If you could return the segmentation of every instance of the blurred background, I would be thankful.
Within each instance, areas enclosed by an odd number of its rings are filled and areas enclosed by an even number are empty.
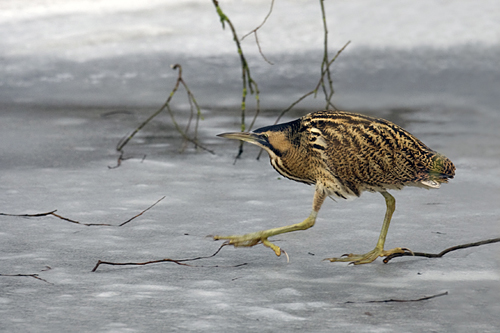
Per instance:
[[[212,0],[151,0],[142,2],[110,0],[1,0],[0,5],[0,99],[2,103],[22,103],[55,105],[160,106],[173,88],[177,74],[170,66],[176,63],[183,65],[185,80],[203,108],[221,107],[238,109],[241,101],[241,67],[229,27],[223,30]],[[325,1],[330,58],[350,40],[349,45],[332,66],[335,94],[332,100],[337,107],[349,110],[362,108],[421,107],[435,105],[478,109],[496,114],[500,76],[500,6],[498,1],[368,0],[350,1]],[[272,13],[258,33],[261,49],[272,65],[261,57],[253,34],[242,40],[243,51],[247,58],[253,78],[260,86],[262,109],[282,109],[315,87],[320,75],[320,66],[323,56],[324,34],[320,2],[308,0],[275,1]],[[272,4],[271,0],[220,0],[219,5],[233,23],[240,38],[262,24]],[[324,108],[324,99],[319,95],[316,99],[308,98],[298,106],[304,108]],[[254,97],[248,97],[248,108],[252,111]]]

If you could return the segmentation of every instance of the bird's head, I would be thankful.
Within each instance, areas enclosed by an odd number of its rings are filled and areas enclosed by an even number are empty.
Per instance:
[[[240,140],[254,144],[266,150],[271,156],[275,155],[279,157],[283,155],[293,147],[294,141],[292,138],[292,133],[296,125],[297,121],[292,121],[294,122],[263,127],[251,132],[235,132],[218,134],[218,136],[230,139]]]

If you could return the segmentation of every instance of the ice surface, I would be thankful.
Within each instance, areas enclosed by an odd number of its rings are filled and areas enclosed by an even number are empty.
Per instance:
[[[0,6],[0,212],[16,214],[57,211],[60,215],[86,223],[108,223],[114,225],[86,227],[51,217],[31,218],[0,216],[0,275],[36,274],[43,280],[21,276],[0,276],[0,331],[11,332],[411,332],[496,332],[500,329],[499,244],[494,244],[452,252],[440,259],[398,258],[385,265],[379,260],[369,265],[353,266],[323,262],[323,258],[372,249],[378,236],[385,208],[381,195],[365,193],[360,199],[325,203],[312,230],[275,237],[276,243],[289,253],[290,263],[262,246],[246,249],[225,248],[213,258],[190,262],[195,268],[166,263],[143,266],[103,266],[91,273],[97,261],[136,262],[166,258],[180,259],[211,255],[220,246],[206,235],[247,232],[298,222],[308,216],[314,188],[281,178],[264,158],[256,162],[257,149],[247,146],[244,157],[233,165],[237,144],[214,136],[239,127],[240,69],[229,31],[223,31],[210,1],[96,1],[1,1]],[[499,73],[499,7],[496,1],[452,1],[340,1],[327,3],[332,54],[348,40],[353,41],[334,67],[335,104],[350,109],[393,120],[456,163],[457,177],[436,191],[410,188],[394,193],[397,204],[386,247],[405,246],[417,251],[438,252],[451,246],[499,236],[500,196]],[[265,110],[255,126],[271,125],[279,111],[316,84],[323,47],[318,5],[312,1],[276,1],[274,13],[259,34],[263,49],[275,65],[263,62],[250,36],[244,42]],[[168,66],[177,62],[182,63],[186,80],[203,108],[199,137],[216,155],[195,151],[191,146],[180,155],[181,140],[165,113],[146,126],[125,148],[127,160],[115,170],[117,142],[163,103],[177,76]],[[270,1],[219,1],[242,34],[257,26],[266,14]],[[284,121],[324,106],[320,98],[305,102]],[[116,227],[165,195],[164,201],[123,227]],[[176,96],[175,108],[180,123],[185,124],[186,101]],[[393,299],[412,300],[445,292],[449,294],[425,301],[369,303]]]

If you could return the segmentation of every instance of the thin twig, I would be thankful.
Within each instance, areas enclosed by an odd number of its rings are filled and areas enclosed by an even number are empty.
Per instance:
[[[140,216],[152,208],[165,198],[165,196],[164,196],[158,200],[153,204],[138,214],[126,221],[120,224],[119,223],[119,228],[120,227],[130,222],[136,218]]]
[[[166,104],[168,104],[177,90],[180,82],[179,77],[181,76],[182,72],[182,67],[179,66],[178,77],[178,78],[174,87],[169,96],[164,104],[147,119],[141,124],[128,136],[119,141],[118,146],[117,144],[116,150],[121,152],[125,145],[145,126],[154,118],[160,113],[164,110]],[[174,65],[173,69],[178,69]]]
[[[180,265],[192,267],[223,267],[217,265],[213,266],[193,265],[187,264],[183,262],[185,262],[211,258],[217,255],[226,244],[224,242],[218,249],[215,253],[209,256],[202,256],[193,258],[183,259],[172,259],[168,258],[162,259],[143,262],[132,262],[122,263],[103,261],[99,260],[96,265],[92,270],[94,273],[98,268],[101,264],[125,266],[124,265],[142,266],[150,264],[160,263],[165,262],[171,262]],[[238,267],[246,265],[246,263],[235,265],[229,267]]]
[[[18,214],[0,213],[0,215],[4,216],[23,217],[42,217],[51,215],[71,223],[78,224],[86,226],[111,226],[111,224],[104,224],[88,223],[84,223],[67,218],[62,216],[55,213],[58,210],[54,210],[49,212],[44,213],[30,214]]]
[[[0,216],[6,216],[23,217],[42,217],[50,215],[57,211],[58,210],[54,210],[49,212],[44,213],[28,214],[16,214],[4,213],[0,213]]]
[[[254,34],[257,46],[258,46],[259,52],[265,61],[269,63],[271,65],[273,65],[273,63],[269,61],[263,53],[258,38],[257,31],[265,24],[267,20],[270,16],[273,10],[274,2],[274,0],[272,0],[270,8],[268,13],[261,24],[257,27],[245,35],[241,38],[241,41],[249,35],[253,33]]]
[[[329,106],[332,106],[334,110],[336,107],[332,104],[331,100],[333,96],[334,92],[333,85],[333,81],[331,77],[330,64],[331,64],[328,60],[328,30],[327,25],[326,14],[324,6],[324,0],[320,0],[320,5],[322,14],[322,18],[324,30],[324,53],[322,62],[321,67],[321,73],[326,72],[326,76],[328,81],[328,87],[329,91],[328,92],[323,79],[321,80],[321,84],[325,96],[326,104],[326,109],[329,109]],[[324,77],[324,75],[321,76]]]
[[[267,21],[267,20],[270,16],[273,10],[274,2],[274,0],[272,0],[271,3],[270,8],[266,16],[261,24],[251,31],[242,37],[241,40],[245,39],[248,36],[253,33],[254,33],[262,27]]]
[[[242,71],[242,89],[241,112],[241,130],[243,133],[246,129],[246,98],[249,89],[251,94],[255,93],[256,103],[256,111],[252,125],[260,111],[260,92],[257,83],[252,79],[249,66],[244,54],[234,26],[231,21],[221,9],[217,0],[212,0],[220,19],[223,29],[225,29],[225,24],[227,23],[232,33],[234,42],[235,42],[240,59]],[[240,157],[243,152],[243,141],[241,141],[239,147],[236,159]]]
[[[108,164],[108,168],[110,169],[114,169],[119,167],[120,165],[121,167],[121,163],[124,159],[123,160],[124,151],[122,151],[124,150],[120,151],[120,154],[118,158],[117,159],[117,164],[114,166],[109,166]]]
[[[61,219],[72,223],[79,224],[87,226],[112,226],[111,224],[91,223],[83,223],[67,218],[62,216],[55,213],[52,213],[50,214]]]
[[[152,208],[165,198],[165,196],[156,201],[155,203],[128,220],[118,225],[107,224],[101,223],[84,223],[64,217],[60,215],[55,213],[57,210],[50,211],[45,213],[27,214],[16,214],[0,213],[1,216],[25,217],[42,217],[51,215],[71,223],[78,224],[86,226],[115,226],[120,227],[130,222]]]
[[[49,284],[54,284],[44,279],[39,277],[39,274],[0,274],[0,276],[11,277],[30,277],[34,278],[38,280],[40,280]]]
[[[322,68],[321,76],[315,88],[305,94],[295,101],[288,107],[281,112],[277,118],[274,124],[277,124],[285,114],[307,97],[312,95],[316,95],[318,90],[323,83],[325,75],[330,72],[330,67],[332,64],[346,48],[352,41],[348,41],[342,48],[338,50],[336,54],[327,64],[326,68]],[[259,160],[263,150],[261,148],[257,157],[257,160]]]
[[[495,239],[490,239],[482,241],[454,246],[446,249],[437,254],[420,252],[415,252],[395,253],[388,256],[382,261],[387,264],[391,259],[398,257],[407,256],[417,256],[431,258],[439,258],[450,252],[457,250],[489,244],[500,242],[500,238],[493,238]]]
[[[166,104],[166,107],[171,118],[172,122],[177,130],[185,140],[190,142],[194,144],[195,146],[200,148],[212,154],[215,154],[215,152],[201,145],[196,138],[192,138],[187,135],[180,127],[176,121],[173,113],[171,109],[169,104]]]
[[[126,263],[110,262],[98,260],[97,264],[96,265],[92,270],[91,272],[95,272],[98,268],[99,266],[103,264],[112,265],[122,266],[129,265],[133,265],[137,266],[141,265],[145,265],[164,262],[172,262],[178,265],[190,266],[192,265],[186,264],[185,264],[177,260],[167,258],[163,259],[144,262],[128,262]]]
[[[428,300],[439,297],[443,296],[448,295],[448,291],[430,296],[421,297],[423,298],[405,300],[401,299],[393,299],[383,300],[363,301],[365,302],[349,301],[348,301],[343,304],[367,303],[387,303],[396,302],[400,303],[411,302],[416,302]]]
[[[336,54],[328,63],[326,67],[326,69],[322,70],[320,79],[319,80],[315,88],[301,97],[296,101],[292,103],[289,107],[282,111],[275,122],[275,124],[277,124],[281,118],[297,104],[303,100],[305,98],[313,94],[316,94],[322,83],[324,79],[324,77],[328,72],[331,65],[347,47],[351,42],[352,41],[348,41],[342,48],[338,50]]]
[[[0,215],[4,216],[23,217],[42,217],[51,215],[71,223],[84,225],[87,226],[111,226],[111,224],[94,224],[96,223],[88,224],[79,222],[62,216],[55,213],[58,210],[54,210],[49,212],[44,213],[28,214],[18,214],[0,213]]]
[[[173,113],[168,104],[167,108],[176,127],[180,134],[184,137],[185,141],[188,141],[194,144],[196,148],[200,148],[212,154],[216,154],[213,151],[205,147],[200,144],[197,138],[199,124],[199,120],[203,118],[201,113],[201,109],[194,96],[191,91],[182,77],[181,72],[181,65],[176,65],[179,69],[179,75],[178,80],[183,86],[187,93],[188,99],[190,106],[190,116],[185,130],[183,132],[180,128],[174,118]],[[196,119],[193,138],[189,137],[187,134],[191,123],[194,116],[194,108],[196,108]]]
[[[193,119],[194,117],[194,105],[190,97],[189,93],[187,93],[189,105],[190,105],[190,113],[189,118],[185,127],[184,132],[184,133],[188,133]],[[185,150],[189,141],[185,140],[184,141],[180,150],[182,153]],[[195,132],[194,136],[196,139],[197,135],[197,131],[195,127]]]

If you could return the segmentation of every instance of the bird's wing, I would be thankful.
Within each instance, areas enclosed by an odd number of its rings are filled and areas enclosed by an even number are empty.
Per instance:
[[[311,126],[310,134],[317,138],[311,148],[321,153],[324,162],[336,177],[341,180],[350,188],[357,187],[361,190],[377,190],[391,188],[400,188],[405,185],[416,185],[424,180],[424,186],[435,187],[433,182],[444,182],[448,178],[453,176],[454,168],[449,160],[433,151],[412,135],[400,127],[387,121],[375,119],[368,121],[334,121],[326,123],[321,123]]]

